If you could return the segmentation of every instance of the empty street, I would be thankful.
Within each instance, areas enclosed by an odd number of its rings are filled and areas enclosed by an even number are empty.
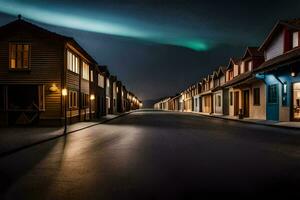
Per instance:
[[[293,193],[299,193],[300,170],[300,144],[299,135],[296,131],[242,123],[188,114],[152,111],[139,111],[114,120],[106,124],[99,125],[38,145],[26,149],[5,157],[0,158],[1,194],[1,199],[190,199],[194,197],[213,196],[222,194],[249,195],[254,195],[271,193],[275,195],[283,194],[287,196]]]

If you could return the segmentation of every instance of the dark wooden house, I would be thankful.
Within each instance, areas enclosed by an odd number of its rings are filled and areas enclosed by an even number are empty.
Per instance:
[[[57,34],[49,31],[23,20],[19,16],[19,19],[1,27],[0,28],[0,122],[2,125],[27,124],[60,124],[64,118],[64,106],[67,106],[67,117],[69,122],[72,122],[89,119],[91,110],[91,89],[90,85],[91,79],[91,71],[96,65],[96,61],[72,38]],[[66,97],[62,96],[62,88],[66,88],[68,92]]]

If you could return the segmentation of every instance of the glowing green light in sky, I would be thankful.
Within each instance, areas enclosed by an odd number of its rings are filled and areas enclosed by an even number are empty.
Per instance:
[[[170,45],[179,46],[191,49],[198,51],[204,51],[210,49],[207,43],[199,39],[191,39],[187,37],[179,36],[175,39],[170,39],[167,34],[158,30],[153,30],[149,27],[150,31],[144,28],[136,28],[139,26],[133,26],[125,23],[121,21],[118,22],[111,20],[104,19],[100,16],[95,17],[95,16],[86,17],[85,15],[72,14],[68,12],[64,12],[51,9],[39,6],[33,5],[33,2],[26,4],[24,2],[14,1],[10,1],[0,0],[0,12],[15,15],[21,14],[23,16],[29,19],[53,25],[69,28],[100,33],[118,36],[128,37],[157,43]]]

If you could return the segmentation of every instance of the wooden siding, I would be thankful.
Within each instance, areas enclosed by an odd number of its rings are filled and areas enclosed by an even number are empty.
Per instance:
[[[283,54],[284,50],[284,33],[283,31],[279,33],[270,44],[266,50],[265,53],[265,59],[268,60],[272,59],[273,58],[282,54]]]
[[[10,34],[4,34],[0,39],[0,85],[8,85],[12,84],[15,85],[20,84],[45,85],[45,111],[40,113],[40,118],[42,119],[61,118],[61,99],[60,90],[56,92],[50,92],[49,88],[54,84],[60,89],[61,83],[62,71],[64,64],[64,52],[63,43],[56,40],[49,40],[49,38],[45,38],[38,35],[31,29],[26,29],[22,30],[14,30],[10,31]],[[25,42],[31,45],[30,58],[30,70],[26,71],[13,71],[9,69],[9,42]]]

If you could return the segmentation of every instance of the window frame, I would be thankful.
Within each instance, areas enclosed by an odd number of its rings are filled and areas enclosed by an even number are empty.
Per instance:
[[[89,64],[87,62],[83,61],[82,62],[82,79],[89,81],[90,79],[89,75],[90,77],[90,69],[89,71],[90,67]]]
[[[292,48],[295,48],[299,46],[299,32],[298,31],[294,31],[292,34]],[[295,42],[295,38],[297,43],[298,44],[293,43]]]
[[[9,42],[8,55],[9,55],[8,62],[8,67],[10,71],[30,71],[31,69],[31,43],[27,42]],[[28,66],[26,67],[24,67],[24,48],[26,44],[28,47],[28,56],[27,54],[28,60],[27,59]],[[21,62],[21,67],[18,67],[18,46],[22,45]],[[11,63],[12,55],[12,46],[15,46],[15,60],[14,67],[12,67],[12,61]]]
[[[68,100],[69,106],[68,104],[69,109],[73,109],[76,108],[74,109],[78,108],[78,92],[73,90],[69,90],[69,102]]]
[[[253,88],[253,106],[260,106],[261,105],[260,98],[261,94],[260,96],[260,89],[258,86],[257,88]],[[257,95],[259,96],[256,96]]]
[[[80,61],[79,56],[78,56],[70,50],[68,48],[67,50],[67,56],[66,60],[67,70],[76,74],[79,74],[80,65]]]

